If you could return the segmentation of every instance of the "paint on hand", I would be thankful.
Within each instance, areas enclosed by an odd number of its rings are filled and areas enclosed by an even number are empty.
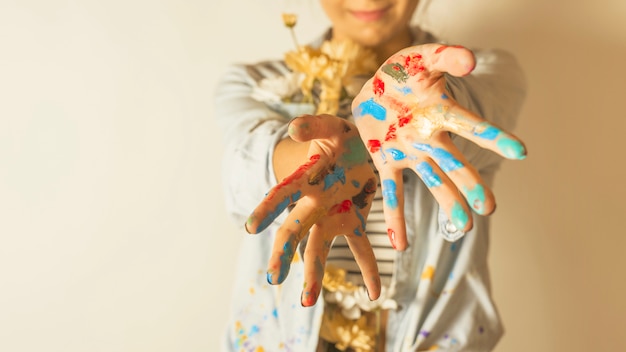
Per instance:
[[[456,228],[460,230],[465,228],[469,219],[468,220],[468,215],[465,211],[461,204],[459,202],[455,201],[453,206],[451,210],[451,220],[453,224]]]
[[[438,164],[444,172],[449,172],[463,167],[463,163],[454,157],[451,153],[446,150],[442,148],[435,148],[428,144],[418,143],[414,143],[413,147],[417,149],[428,153],[436,160]]]
[[[364,216],[358,211],[355,212],[355,213],[361,224],[361,227],[359,227],[364,230],[362,231],[366,231],[366,220]],[[354,231],[355,235],[359,236],[358,237],[362,236],[362,234],[359,229],[359,228],[356,228]]]
[[[294,193],[290,195],[285,197],[281,202],[277,204],[275,208],[266,215],[257,228],[256,233],[260,232],[267,228],[273,221],[276,218],[290,205],[298,201],[302,194],[299,190]],[[252,214],[248,221],[250,223],[252,218],[253,220],[256,215]]]
[[[398,206],[397,189],[395,181],[391,179],[383,179],[382,190],[383,198],[384,198],[386,206],[391,209],[396,209]]]
[[[523,145],[519,141],[506,137],[502,137],[496,143],[497,147],[501,150],[503,155],[508,158],[513,159],[517,159],[521,160],[526,158],[526,151]]]
[[[388,237],[393,248],[396,249],[398,249],[397,248],[395,240],[395,232],[391,229],[387,229]]]
[[[404,83],[408,80],[409,76],[403,66],[398,63],[390,63],[381,67],[382,71],[390,76],[396,81],[400,83]]]
[[[387,112],[385,107],[374,101],[372,97],[369,99],[360,103],[357,108],[354,114],[355,117],[358,117],[366,115],[370,115],[377,120],[381,121],[385,121]]]
[[[479,214],[483,214],[485,209],[484,210],[485,200],[485,194],[484,187],[480,184],[476,184],[474,188],[470,190],[468,187],[464,187],[468,203],[472,208],[475,211]]]
[[[398,161],[406,158],[406,154],[400,150],[395,148],[389,148],[385,150],[385,152],[390,154],[394,160]]]
[[[500,134],[500,130],[487,122],[481,122],[474,127],[473,132],[474,135],[482,138],[488,140],[495,140],[498,136]]]
[[[383,80],[382,80],[377,76],[375,76],[373,82],[373,91],[375,95],[381,96],[385,91],[385,85]]]
[[[430,188],[439,186],[443,183],[439,175],[436,174],[433,168],[429,163],[424,161],[420,163],[416,166],[416,170],[424,182],[426,186]]]
[[[350,211],[352,207],[352,202],[349,200],[345,200],[340,203],[334,205],[328,210],[327,214],[328,216],[332,216],[337,214],[346,213]]]
[[[324,186],[323,190],[325,191],[332,187],[335,183],[340,182],[344,185],[346,181],[345,174],[345,170],[344,168],[340,166],[336,166],[329,174],[324,177]]]
[[[423,58],[421,54],[415,54],[410,54],[404,57],[404,66],[410,76],[414,76],[426,70],[423,64]]]
[[[354,166],[358,165],[363,164],[368,161],[368,154],[362,141],[358,135],[346,140],[345,145],[346,152],[342,154],[341,160],[349,170]]]
[[[371,153],[375,153],[379,151],[381,146],[381,141],[376,139],[371,139],[373,140],[368,140],[368,146],[369,150]]]
[[[385,137],[385,141],[388,141],[396,138],[397,136],[396,131],[396,127],[395,123],[393,123],[389,125],[388,130]]]
[[[370,178],[358,194],[352,197],[352,201],[360,210],[366,207],[368,203],[368,199],[376,192],[377,183],[375,178]]]
[[[295,253],[295,249],[297,245],[297,238],[296,234],[291,234],[288,240],[284,243],[283,248],[283,252],[280,256],[280,266],[278,269],[278,274],[276,278],[276,270],[268,270],[267,277],[268,283],[273,284],[280,284],[284,281],[288,274],[290,269],[290,265],[293,257]]]

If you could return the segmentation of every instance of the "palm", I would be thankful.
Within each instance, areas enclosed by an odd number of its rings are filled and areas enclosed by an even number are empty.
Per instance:
[[[295,141],[311,141],[309,149],[309,160],[270,191],[248,220],[247,229],[254,233],[259,233],[289,206],[294,205],[284,222],[277,232],[268,272],[268,283],[279,284],[286,278],[296,247],[308,233],[309,235],[304,256],[305,266],[305,287],[302,298],[302,305],[309,306],[314,304],[320,292],[326,259],[333,240],[336,236],[345,235],[363,273],[364,279],[373,297],[377,297],[380,287],[375,259],[365,232],[365,223],[377,185],[375,175],[368,161],[368,155],[355,127],[346,121],[330,115],[306,116],[295,119],[290,125],[290,134]]]
[[[414,170],[429,188],[435,198],[447,214],[455,229],[467,231],[472,227],[471,209],[479,214],[490,214],[496,205],[492,191],[483,182],[476,169],[472,167],[452,142],[449,133],[454,133],[471,140],[482,147],[490,149],[508,158],[521,159],[525,157],[525,149],[521,141],[459,105],[447,91],[444,73],[459,76],[470,74],[475,64],[473,53],[465,48],[429,44],[405,49],[388,59],[365,85],[353,102],[354,117],[361,136],[380,174],[383,193],[385,218],[391,237],[396,239],[395,247],[403,250],[407,245],[403,206],[403,184],[401,172],[406,168]]]

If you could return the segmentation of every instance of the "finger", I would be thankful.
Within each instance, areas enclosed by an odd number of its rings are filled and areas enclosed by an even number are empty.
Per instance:
[[[404,205],[403,188],[402,173],[401,169],[394,169],[392,170],[388,167],[381,167],[379,170],[383,199],[383,209],[385,221],[389,238],[392,245],[395,249],[403,251],[407,248],[408,244],[406,234],[406,227],[404,215]]]
[[[472,226],[472,216],[467,204],[452,181],[431,159],[426,158],[417,162],[414,169],[426,186],[427,186],[437,202],[447,215],[451,222],[458,230],[469,231]]]
[[[346,133],[350,132],[352,130],[352,126],[344,120],[331,115],[324,114],[322,115],[303,115],[294,119],[289,123],[288,132],[292,139],[299,142],[309,141],[315,139],[324,139],[336,137],[339,130],[340,131]]]
[[[270,225],[288,206],[298,201],[303,195],[303,188],[307,184],[314,184],[323,178],[325,167],[324,163],[320,161],[320,155],[313,155],[308,162],[302,165],[289,176],[271,189],[261,203],[252,213],[248,218],[245,225],[246,230],[250,233],[258,233],[262,231]],[[305,176],[309,176],[305,181]]]
[[[290,213],[282,226],[277,231],[273,246],[272,255],[268,264],[267,277],[268,284],[281,284],[287,276],[298,245],[302,239],[313,225],[316,222],[323,216],[324,210],[318,207],[312,207],[305,203],[298,203]]]
[[[511,159],[521,160],[526,158],[527,152],[525,145],[521,140],[512,134],[483,119],[469,111],[458,106],[452,109],[450,116],[454,116],[447,125],[451,131],[473,142],[482,147],[493,151],[506,158]]]
[[[427,46],[430,52],[428,56],[430,63],[429,68],[434,71],[442,72],[446,72],[454,76],[464,76],[470,73],[474,70],[476,63],[475,57],[472,51],[464,47],[456,45],[452,46],[435,44]]]
[[[321,291],[324,274],[325,265],[328,252],[332,244],[331,239],[324,239],[324,229],[319,225],[315,225],[311,229],[304,256],[304,288],[301,297],[301,304],[305,307],[313,306],[316,302]]]
[[[349,246],[361,271],[362,275],[370,300],[374,300],[380,297],[381,289],[381,284],[380,277],[376,260],[372,247],[367,237],[364,232],[362,236],[345,236]]]
[[[459,150],[450,142],[448,143],[442,143],[441,147],[435,146],[425,143],[413,143],[412,146],[416,149],[426,153],[430,158],[434,160],[439,167],[451,180],[458,190],[460,190],[473,211],[482,215],[487,215],[492,213],[495,209],[495,197],[490,189],[484,183],[477,170],[470,164]]]

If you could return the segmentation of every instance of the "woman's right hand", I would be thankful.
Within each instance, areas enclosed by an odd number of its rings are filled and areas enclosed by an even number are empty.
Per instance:
[[[270,190],[263,201],[259,204],[248,219],[246,226],[248,233],[260,233],[290,206],[294,205],[284,222],[277,231],[267,273],[267,279],[270,284],[280,284],[286,278],[298,244],[309,234],[304,255],[305,281],[300,303],[304,306],[314,305],[320,293],[326,260],[334,237],[344,235],[360,269],[371,300],[380,296],[380,280],[375,257],[365,231],[365,225],[377,186],[375,173],[368,160],[369,156],[355,126],[346,120],[330,115],[304,115],[291,121],[288,134],[296,142],[309,142],[308,161]]]

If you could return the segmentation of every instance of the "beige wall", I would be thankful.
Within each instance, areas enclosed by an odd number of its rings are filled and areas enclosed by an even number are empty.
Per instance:
[[[290,37],[279,21],[280,12],[287,10],[310,14],[296,27],[302,41],[313,38],[327,23],[314,0],[94,1],[1,1],[0,6],[0,351],[153,351],[215,351],[226,311],[237,244],[243,234],[225,218],[216,163],[221,157],[220,136],[212,119],[211,97],[216,79],[227,62],[275,57],[291,47]],[[508,329],[498,352],[609,351],[626,350],[622,332],[626,322],[626,267],[625,206],[624,132],[626,118],[623,107],[626,77],[626,1],[566,2],[534,0],[433,0],[428,27],[451,41],[479,47],[502,47],[517,54],[528,75],[530,91],[517,132],[527,143],[531,155],[524,162],[505,162],[495,188],[500,207],[494,216],[491,258],[495,295]]]

